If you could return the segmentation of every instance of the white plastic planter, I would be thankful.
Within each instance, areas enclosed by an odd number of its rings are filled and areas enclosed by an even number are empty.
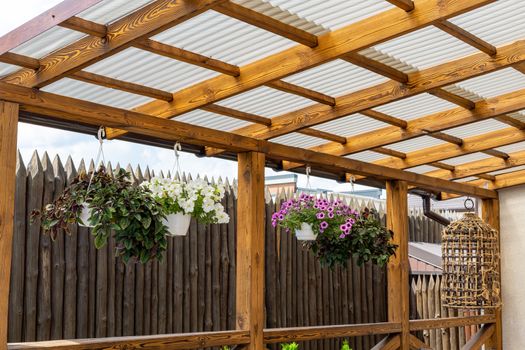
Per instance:
[[[88,203],[84,202],[82,205],[82,209],[80,212],[79,218],[83,223],[83,224],[80,222],[77,224],[82,227],[92,227],[94,226],[89,223],[89,219],[91,216],[91,210],[89,207]]]
[[[316,235],[313,230],[311,224],[305,223],[303,222],[300,229],[295,230],[295,234],[298,240],[305,241],[311,241],[316,239]]]
[[[168,235],[173,236],[185,236],[188,232],[191,220],[191,216],[188,214],[184,214],[180,211],[179,213],[167,215],[165,221],[164,219],[164,223],[168,228]]]

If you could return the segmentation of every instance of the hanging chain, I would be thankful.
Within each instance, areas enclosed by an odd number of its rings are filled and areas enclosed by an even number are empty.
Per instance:
[[[310,179],[311,167],[308,165],[307,165],[305,170],[307,179],[307,181],[306,185],[307,189],[311,189]]]
[[[183,177],[182,176],[180,165],[180,158],[179,160],[181,150],[182,150],[181,144],[178,142],[177,141],[174,145],[174,148],[175,160],[172,172],[172,178],[175,178],[175,174],[179,173],[179,177]]]
[[[97,137],[99,142],[99,147],[93,171],[91,175],[87,190],[87,194],[88,193],[93,180],[95,172],[96,172],[99,166],[99,163],[102,159],[102,163],[103,167],[106,163],[105,162],[105,157],[103,149],[103,139],[105,136],[105,130],[103,126],[100,126],[97,133]]]

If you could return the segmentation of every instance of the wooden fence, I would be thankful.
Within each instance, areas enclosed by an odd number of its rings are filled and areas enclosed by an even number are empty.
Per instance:
[[[30,220],[29,213],[58,196],[79,171],[85,171],[84,161],[76,169],[70,157],[64,165],[58,157],[51,161],[45,153],[41,159],[35,154],[27,166],[19,159],[17,171],[15,222],[9,312],[9,342],[209,331],[233,329],[235,317],[235,244],[236,204],[234,186],[227,185],[224,204],[231,218],[230,224],[221,225],[202,225],[192,222],[188,236],[171,238],[165,258],[160,262],[124,265],[114,258],[114,242],[110,240],[108,246],[100,250],[94,248],[89,228],[73,227],[71,236],[62,235],[54,242],[41,233],[40,222]],[[321,267],[293,236],[274,229],[270,223],[270,217],[277,205],[268,197],[266,240],[266,328],[379,322],[386,321],[386,271],[369,264],[359,268],[351,261],[347,269],[338,268],[331,270]],[[410,235],[418,240],[438,241],[437,228],[419,215],[410,221]],[[337,349],[340,340],[319,340],[304,343],[302,349]],[[378,336],[351,338],[351,346],[355,349],[369,349],[379,340]],[[137,182],[155,176],[149,171],[134,171]]]

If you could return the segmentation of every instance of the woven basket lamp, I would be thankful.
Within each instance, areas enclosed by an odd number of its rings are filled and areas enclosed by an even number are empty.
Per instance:
[[[500,287],[499,264],[498,232],[483,221],[473,213],[466,213],[462,219],[453,222],[444,229],[442,240],[443,275],[442,302],[447,307],[462,309],[480,309],[495,308],[500,306]]]

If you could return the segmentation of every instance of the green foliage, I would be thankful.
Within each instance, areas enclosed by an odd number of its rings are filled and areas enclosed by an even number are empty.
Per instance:
[[[352,350],[350,346],[349,347],[349,343],[348,340],[344,339],[346,340],[343,340],[341,350]]]
[[[114,173],[109,173],[102,167],[94,174],[90,185],[91,174],[82,173],[65,189],[64,193],[51,204],[47,205],[41,212],[35,212],[33,216],[39,216],[42,220],[43,232],[49,234],[54,240],[61,228],[70,234],[69,225],[82,221],[79,217],[83,203],[87,203],[90,210],[89,224],[93,226],[92,231],[96,248],[100,249],[106,245],[112,233],[116,243],[116,254],[126,263],[130,260],[139,261],[145,263],[154,258],[161,259],[163,252],[167,249],[166,228],[163,223],[165,216],[161,207],[146,188],[132,185],[130,181],[130,173],[122,169]]]
[[[230,347],[225,345],[221,347],[221,350],[230,350]]]
[[[281,350],[296,350],[300,347],[299,346],[296,342],[291,342],[293,343],[282,343],[281,346]]]

